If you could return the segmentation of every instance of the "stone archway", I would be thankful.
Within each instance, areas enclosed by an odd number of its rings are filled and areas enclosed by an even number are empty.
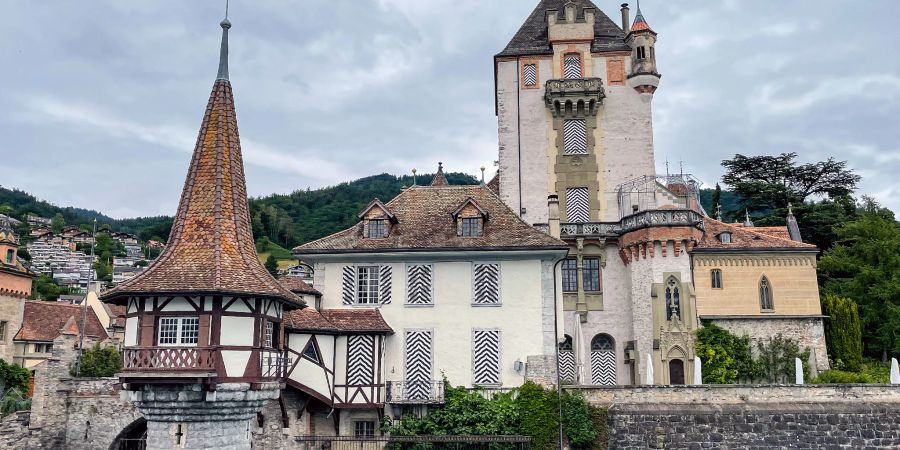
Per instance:
[[[124,428],[115,438],[109,448],[109,450],[146,450],[147,420],[141,417]]]

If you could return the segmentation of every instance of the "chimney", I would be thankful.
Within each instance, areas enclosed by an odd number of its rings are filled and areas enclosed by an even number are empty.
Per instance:
[[[559,199],[557,194],[552,194],[548,196],[548,203],[549,217],[548,222],[550,235],[556,238],[560,238],[561,234],[560,225]]]
[[[622,28],[627,35],[630,30],[630,18],[628,4],[624,2],[621,6]]]

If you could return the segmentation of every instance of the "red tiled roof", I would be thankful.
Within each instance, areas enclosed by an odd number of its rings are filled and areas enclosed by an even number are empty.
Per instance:
[[[286,328],[302,331],[317,332],[352,333],[393,334],[393,330],[384,320],[378,309],[364,309],[360,308],[346,309],[325,309],[321,311],[317,311],[311,308],[306,308],[301,310],[294,310],[285,313],[285,324]]]
[[[227,79],[220,78],[215,81],[202,123],[167,246],[148,268],[133,278],[104,293],[102,299],[121,303],[124,296],[156,293],[179,294],[207,294],[214,293],[263,296],[280,298],[296,307],[302,305],[302,300],[279,283],[265,270],[256,253],[250,223],[243,164],[231,85]]]
[[[766,227],[758,226],[753,227],[747,227],[746,229],[754,232],[763,234],[784,239],[790,239],[789,232],[787,226],[770,226]],[[745,226],[742,224],[732,224],[736,226],[743,227]]]
[[[126,308],[124,305],[106,304],[112,320],[112,325],[119,327],[125,327],[125,322]]]
[[[699,250],[706,249],[733,249],[737,250],[748,249],[762,250],[767,249],[796,249],[817,250],[816,245],[795,241],[778,235],[767,228],[781,228],[779,227],[764,227],[764,232],[757,232],[755,227],[746,227],[742,225],[727,224],[708,217],[704,219],[705,231],[703,236],[695,249]],[[718,235],[724,232],[731,232],[731,243],[722,243]]]
[[[83,311],[82,306],[62,302],[42,301],[26,301],[24,306],[23,323],[13,340],[20,341],[52,341],[64,331],[71,334],[79,334]],[[103,340],[108,338],[106,331],[91,308],[87,308],[85,325],[86,329],[85,335]]]
[[[525,248],[568,249],[565,243],[538,230],[524,222],[485,186],[469,185],[465,186],[413,186],[403,191],[385,205],[396,215],[398,224],[391,226],[388,237],[376,239],[363,239],[363,222],[348,229],[294,248],[295,255],[318,254],[336,252],[397,250],[444,249],[512,249]],[[457,228],[452,214],[469,196],[489,214],[481,237],[462,237],[457,234]]]
[[[323,295],[314,288],[305,282],[300,277],[292,276],[285,276],[277,280],[284,286],[284,287],[291,291],[297,293],[319,296]]]
[[[487,184],[488,189],[495,193],[495,194],[499,196],[500,184],[500,173],[499,170],[496,174]]]

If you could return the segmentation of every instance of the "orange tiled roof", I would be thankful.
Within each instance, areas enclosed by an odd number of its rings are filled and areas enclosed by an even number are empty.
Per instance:
[[[311,308],[290,311],[285,314],[285,324],[286,328],[298,331],[344,333],[393,334],[393,330],[384,320],[378,309],[363,309],[359,308],[337,309],[325,309],[318,311]]]
[[[23,322],[21,327],[13,339],[19,341],[52,341],[63,332],[71,334],[78,334],[84,312],[82,306],[61,302],[45,301],[26,301],[24,307]],[[93,310],[87,307],[85,325],[86,331],[85,335],[103,340],[109,337]]]
[[[243,164],[231,85],[227,79],[220,78],[215,81],[207,106],[168,243],[158,258],[143,272],[102,295],[103,300],[121,302],[124,296],[138,294],[207,294],[216,293],[275,297],[300,307],[304,302],[275,280],[265,269],[257,256],[251,231]]]
[[[294,248],[296,254],[319,254],[336,252],[395,250],[442,249],[448,248],[465,249],[523,249],[527,248],[568,249],[565,243],[528,225],[503,203],[501,199],[485,186],[469,185],[465,186],[413,186],[403,191],[385,205],[396,215],[397,223],[391,226],[388,237],[376,239],[363,239],[363,222],[348,229]],[[470,197],[489,214],[481,237],[459,237],[452,213]]]
[[[778,229],[782,227],[764,227],[762,232],[756,231],[757,227],[747,227],[737,224],[728,224],[708,217],[704,219],[705,232],[695,249],[699,250],[706,249],[733,249],[737,250],[748,249],[762,250],[767,249],[798,249],[817,250],[815,245],[792,240],[786,237],[782,237],[771,228]],[[731,243],[722,243],[718,236],[724,232],[731,232]]]
[[[319,296],[323,295],[320,292],[305,282],[300,277],[292,276],[285,276],[277,280],[284,286],[284,287],[291,291],[297,293]]]

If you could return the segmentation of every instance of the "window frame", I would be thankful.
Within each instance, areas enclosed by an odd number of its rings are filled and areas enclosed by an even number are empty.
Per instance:
[[[269,320],[264,320],[263,347],[270,348],[275,348],[276,342],[275,334],[276,330],[275,323]]]
[[[563,156],[589,155],[589,136],[590,135],[588,127],[587,120],[583,118],[571,118],[563,120],[563,128],[562,132],[563,136]],[[579,124],[579,135],[583,131],[584,144],[585,144],[583,148],[577,148],[569,145],[573,143],[567,138],[566,127],[569,124]]]
[[[200,331],[200,325],[199,316],[163,316],[158,319],[156,326],[156,336],[157,346],[166,347],[195,347],[199,345]],[[175,320],[175,331],[174,342],[163,342],[163,322],[171,320]],[[185,328],[185,321],[196,321],[195,327]],[[191,341],[191,337],[185,334],[191,330],[195,333],[192,339],[194,342],[186,342],[186,338]]]
[[[359,265],[354,268],[356,272],[356,280],[354,304],[366,306],[379,305],[381,300],[380,295],[380,265]],[[365,280],[367,288],[365,294],[366,301],[361,301],[362,297],[363,270],[367,273]]]
[[[471,306],[476,307],[499,307],[503,306],[502,287],[502,264],[498,261],[479,261],[471,263]],[[490,266],[492,265],[497,267],[497,279],[496,302],[490,303],[477,303],[476,300],[477,289],[476,282],[477,266]]]
[[[388,234],[387,220],[382,218],[377,218],[375,219],[370,219],[367,221],[366,232],[366,239],[375,239],[386,238]],[[373,233],[373,225],[375,225],[374,230],[379,230],[379,233]]]
[[[461,228],[460,235],[463,237],[483,237],[483,219],[480,217],[464,217],[460,218],[461,222]]]
[[[522,67],[522,85],[526,88],[533,88],[538,86],[540,82],[539,77],[538,69],[538,65],[536,61],[531,61],[527,62],[523,62]],[[529,66],[533,68],[534,74],[534,83],[528,84],[526,71],[527,72]]]
[[[762,275],[758,284],[758,293],[760,308],[761,312],[774,312],[774,296],[771,282],[766,275]],[[763,289],[764,285],[766,290],[766,296],[763,295]]]
[[[562,54],[562,79],[579,79],[584,78],[584,58],[582,53],[577,51],[570,51]],[[578,65],[579,75],[578,77],[569,78],[566,73],[566,64],[570,59],[578,61]],[[576,58],[569,58],[574,56]]]
[[[601,257],[584,257],[582,260],[582,287],[585,292],[595,293],[598,292],[602,292],[601,269]],[[596,275],[596,289],[589,289],[588,282],[593,280],[593,276],[590,281],[587,276],[589,272]],[[592,264],[596,262],[596,268],[592,267],[589,268],[587,264],[590,260]]]
[[[711,282],[711,289],[723,289],[722,271],[723,270],[716,268],[710,270]]]
[[[15,257],[15,252],[12,248],[7,250],[6,259],[6,263],[9,264],[13,264]]]
[[[8,321],[3,320],[5,321],[0,321],[0,341],[5,341],[6,337],[6,334],[8,326]]]
[[[718,237],[720,242],[725,244],[729,244],[733,243],[732,237],[732,233],[727,231],[719,233]]]
[[[561,265],[561,271],[562,289],[564,293],[578,293],[577,264],[577,258],[566,258]],[[568,269],[566,265],[572,265]],[[574,274],[574,278],[570,277]]]
[[[354,438],[374,438],[376,435],[376,420],[354,420]],[[363,427],[363,433],[360,433],[360,428],[361,424]],[[371,426],[371,433],[369,432]]]

